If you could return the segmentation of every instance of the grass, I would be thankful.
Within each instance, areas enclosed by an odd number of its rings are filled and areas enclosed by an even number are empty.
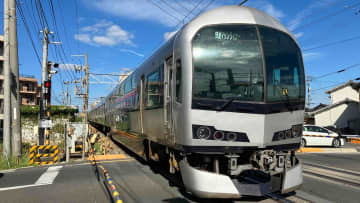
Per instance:
[[[8,169],[24,167],[29,166],[29,157],[27,153],[23,154],[20,158],[17,164],[16,157],[9,157],[8,161],[5,156],[4,156],[2,152],[3,150],[2,144],[0,144],[0,170],[4,170]],[[22,150],[25,151],[27,150]]]

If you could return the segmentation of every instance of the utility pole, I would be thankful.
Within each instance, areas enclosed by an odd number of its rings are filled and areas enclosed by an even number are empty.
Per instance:
[[[44,125],[40,125],[40,124],[45,123],[45,117],[46,119],[45,111],[47,104],[46,106],[45,95],[45,83],[48,78],[48,51],[48,47],[49,41],[48,34],[50,33],[48,28],[47,27],[42,31],[43,33],[43,48],[42,67],[42,77],[41,84],[40,103],[40,108],[39,131],[38,129],[39,137],[39,145],[44,145],[45,135],[45,133],[47,129]]]
[[[312,77],[311,76],[307,76],[306,80],[307,92],[307,108],[310,108],[311,104],[311,99],[310,90],[311,92],[310,82],[312,81]]]
[[[10,53],[9,46],[10,48],[9,41],[9,17],[10,19],[9,10],[9,4],[8,0],[4,0],[4,65],[4,82],[3,86],[4,90],[4,117],[3,138],[3,151],[6,157],[10,156],[11,154],[11,125],[10,120],[11,122],[11,98],[10,85],[11,87],[10,80]]]
[[[9,10],[10,14],[9,19],[9,31],[10,37],[9,35],[10,45],[10,61],[11,73],[10,77],[11,83],[11,99],[12,119],[12,154],[17,157],[17,161],[21,154],[22,143],[21,132],[20,106],[19,81],[19,75],[18,54],[17,33],[16,4],[16,0],[10,0],[8,5],[10,9]]]
[[[82,150],[83,148],[82,154],[82,158],[84,161],[85,157],[85,144],[88,133],[88,119],[87,115],[88,105],[89,84],[89,73],[88,56],[86,52],[84,55],[71,55],[74,56],[80,57],[84,56],[85,58],[85,79],[84,77],[81,81],[81,86],[82,88],[84,84],[85,86],[85,93],[80,92],[82,93],[79,94],[75,88],[75,94],[83,96],[83,107],[82,111],[83,115],[83,122],[84,126],[83,131],[83,145]],[[75,84],[79,82],[77,81],[73,81]],[[76,88],[76,84],[75,87]]]
[[[53,65],[56,69],[59,65],[48,61],[48,43],[56,44],[60,44],[60,42],[49,42],[48,34],[54,34],[46,27],[43,31],[43,48],[42,71],[42,78],[41,89],[40,100],[39,131],[38,129],[39,135],[39,145],[44,145],[44,140],[46,145],[50,145],[50,135],[51,121],[50,117],[51,105],[51,79],[52,75],[57,73],[57,71],[52,71],[51,68]]]
[[[83,138],[83,145],[82,158],[84,161],[85,157],[85,141],[88,134],[88,116],[87,118],[88,103],[89,85],[89,73],[88,56],[86,52],[85,54],[85,91],[84,100],[83,113],[85,113],[84,118],[84,122],[85,128]]]
[[[71,98],[69,101],[69,95],[70,97],[69,92],[69,83],[71,82],[67,81],[64,81],[64,83],[66,86],[65,101],[65,105],[68,106],[66,105],[71,105]]]

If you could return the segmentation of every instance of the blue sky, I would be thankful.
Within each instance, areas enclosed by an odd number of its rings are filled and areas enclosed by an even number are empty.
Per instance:
[[[183,21],[186,23],[202,11],[229,4],[237,4],[241,1],[223,0],[195,0],[191,1],[187,0],[76,0],[77,4],[69,0],[53,0],[57,30],[55,26],[51,11],[50,0],[41,0],[43,8],[51,31],[58,31],[53,40],[62,41],[63,53],[58,45],[49,44],[49,60],[61,63],[74,64],[84,63],[83,58],[72,58],[71,54],[82,54],[86,51],[89,56],[90,72],[101,73],[119,73],[122,68],[135,68],[156,50],[172,33],[182,26],[175,27],[200,1],[198,8]],[[273,16],[295,33],[303,51],[324,44],[360,36],[360,2],[353,0],[301,0],[297,1],[279,0],[250,0],[244,5],[257,8]],[[314,77],[339,70],[345,67],[360,63],[359,49],[360,39],[303,52],[306,74]],[[41,73],[41,68],[18,12],[19,61],[21,73],[35,75],[40,81]],[[311,83],[312,93],[312,100],[314,104],[331,102],[323,92],[327,89],[316,90],[322,88],[360,77],[360,66],[356,66],[344,72],[315,80]],[[41,25],[34,1],[22,1],[21,5],[37,51],[41,55],[41,35],[38,31]],[[53,78],[53,102],[57,105],[62,99],[61,95],[64,87],[60,81],[67,80],[80,79],[80,74],[70,70],[72,66],[63,67]],[[90,103],[95,101],[97,97],[104,96],[111,91],[112,85],[100,85],[90,84]],[[72,98],[73,103],[77,105],[81,104],[81,99]],[[112,81],[109,79],[97,76],[98,80]],[[154,2],[163,9],[155,6]],[[71,91],[75,89],[72,84]],[[90,80],[95,81],[95,77]]]

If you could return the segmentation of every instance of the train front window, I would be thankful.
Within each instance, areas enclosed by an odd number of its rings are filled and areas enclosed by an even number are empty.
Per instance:
[[[220,25],[204,28],[197,33],[193,40],[194,81],[193,94],[195,98],[222,99],[226,100],[232,98],[242,101],[264,101],[264,81],[262,57],[259,40],[255,26],[245,25],[240,26],[236,25]]]
[[[266,66],[267,95],[265,99],[269,102],[276,102],[304,98],[305,94],[303,65],[302,61],[301,52],[299,48],[294,41],[287,34],[265,27],[259,27],[259,30],[263,48]]]

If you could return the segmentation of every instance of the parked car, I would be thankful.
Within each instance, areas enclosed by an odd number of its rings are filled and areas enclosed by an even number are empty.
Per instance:
[[[301,147],[310,146],[327,146],[340,147],[344,145],[344,139],[337,133],[325,128],[319,126],[311,125],[304,125],[303,134],[303,136],[301,142]]]

